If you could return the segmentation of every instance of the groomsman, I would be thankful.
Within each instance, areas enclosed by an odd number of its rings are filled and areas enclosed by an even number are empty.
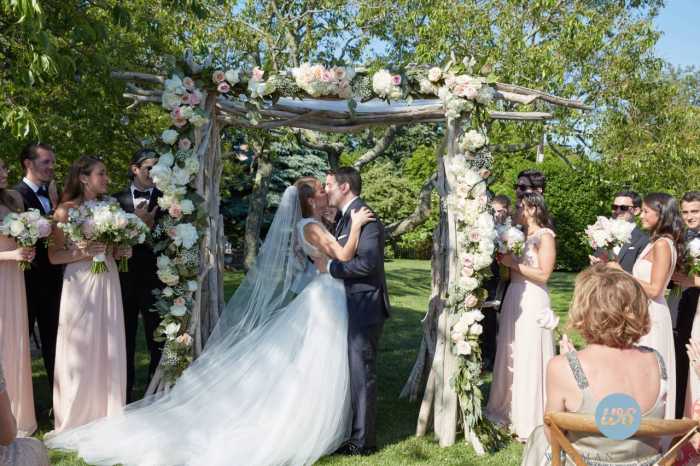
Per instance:
[[[147,347],[149,352],[149,380],[157,368],[161,356],[163,344],[154,340],[154,333],[160,323],[160,315],[151,309],[155,301],[152,291],[163,286],[157,276],[156,256],[149,244],[134,245],[132,256],[129,260],[128,271],[120,273],[126,338],[127,362],[127,402],[133,401],[133,389],[135,381],[135,349],[139,315],[142,317]],[[135,153],[129,166],[128,176],[130,180],[129,186],[114,195],[125,212],[134,213],[152,228],[159,213],[157,202],[162,193],[156,189],[149,170],[157,163],[158,154],[150,149],[142,149]]]
[[[497,261],[493,260],[490,268],[492,276],[486,281],[484,285],[488,292],[488,297],[482,309],[485,316],[483,322],[484,327],[481,342],[484,369],[488,371],[492,371],[495,360],[496,350],[496,344],[498,329],[498,313],[508,285],[508,280],[500,276],[500,268]],[[492,199],[491,204],[494,214],[494,219],[497,224],[504,224],[510,215],[511,205],[511,201],[509,197],[504,195],[497,195]]]
[[[55,353],[63,275],[63,267],[49,263],[47,248],[42,240],[36,246],[36,254],[30,270],[25,271],[25,285],[27,296],[29,331],[32,336],[36,321],[38,324],[42,356],[47,374],[51,393],[53,384]],[[58,202],[56,192],[51,193],[50,185],[54,177],[55,153],[49,145],[41,143],[31,143],[24,147],[20,154],[19,160],[24,172],[23,180],[13,188],[22,195],[26,209],[33,208],[39,210],[43,216],[51,216]]]
[[[673,282],[684,289],[678,305],[678,313],[674,335],[674,339],[676,355],[676,415],[679,419],[683,417],[689,367],[689,362],[685,345],[689,343],[694,319],[696,313],[700,291],[697,281],[697,277],[691,277],[677,271],[672,277]],[[686,243],[700,236],[700,191],[692,191],[684,194],[681,201],[681,213],[687,229],[686,234]]]
[[[546,176],[539,170],[528,169],[522,171],[518,174],[515,189],[517,201],[519,202],[525,192],[537,192],[544,195],[546,183]]]
[[[635,225],[629,242],[622,245],[616,253],[617,255],[616,260],[626,272],[631,274],[635,263],[638,257],[649,242],[649,237],[636,225]],[[617,193],[614,198],[611,208],[613,219],[621,219],[630,222],[635,222],[641,211],[641,207],[642,201],[640,195],[633,191],[624,190]],[[607,261],[607,253],[604,251],[596,251],[596,257],[601,260]],[[591,258],[592,263],[598,260],[594,258]]]

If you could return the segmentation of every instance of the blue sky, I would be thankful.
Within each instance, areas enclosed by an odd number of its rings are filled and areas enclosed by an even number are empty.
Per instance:
[[[657,44],[656,50],[659,56],[677,66],[694,66],[700,69],[700,23],[700,0],[667,0],[665,8],[660,13],[655,22],[658,28],[663,34]]]

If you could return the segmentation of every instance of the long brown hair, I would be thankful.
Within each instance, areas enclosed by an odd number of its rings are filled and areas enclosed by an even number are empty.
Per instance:
[[[665,193],[651,193],[643,198],[643,204],[657,213],[659,218],[657,223],[650,232],[650,239],[652,242],[662,237],[670,238],[674,243],[679,258],[684,255],[684,240],[685,226],[681,216],[677,200],[672,196]]]
[[[81,175],[89,176],[97,164],[103,163],[101,159],[97,156],[91,155],[84,155],[74,161],[69,170],[69,173],[65,183],[63,191],[60,199],[60,203],[82,199],[84,195],[84,190],[83,185],[80,180]]]
[[[552,220],[547,208],[543,195],[537,192],[526,192],[522,194],[520,202],[527,206],[535,208],[534,218],[539,227],[551,229],[554,228]]]
[[[11,191],[5,188],[0,188],[0,204],[6,207],[13,212],[22,212],[23,205],[19,203],[17,197],[13,196]],[[0,158],[0,166],[6,169],[7,167],[4,161]]]
[[[303,217],[308,218],[313,217],[313,208],[311,204],[310,199],[314,198],[316,194],[317,186],[320,182],[319,180],[311,176],[305,176],[297,180],[293,185],[297,188],[301,211]]]

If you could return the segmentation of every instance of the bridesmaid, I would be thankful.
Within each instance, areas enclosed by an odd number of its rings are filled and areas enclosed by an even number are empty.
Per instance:
[[[34,257],[35,252],[33,248],[19,248],[12,238],[0,236],[0,357],[0,363],[7,371],[6,386],[11,406],[11,410],[17,422],[17,433],[19,437],[31,436],[37,427],[33,396],[31,362],[29,343],[27,307],[24,285],[24,274],[18,266],[18,261],[26,260],[31,261]],[[4,161],[0,160],[0,223],[8,213],[23,211],[23,202],[20,193],[7,189],[7,169]]]
[[[497,423],[509,426],[521,442],[525,442],[531,433],[542,421],[545,404],[545,370],[548,362],[554,355],[554,340],[552,330],[559,323],[550,306],[550,300],[546,285],[555,265],[556,251],[552,223],[542,195],[536,192],[523,193],[516,215],[516,221],[523,227],[526,239],[522,257],[516,257],[509,254],[498,257],[499,262],[511,269],[511,281],[504,299],[497,341],[497,350],[492,383],[486,410],[487,417]]]
[[[650,238],[649,244],[643,249],[633,267],[633,276],[642,287],[649,300],[649,312],[651,320],[651,331],[640,339],[639,344],[652,348],[659,352],[669,368],[676,368],[672,318],[664,294],[675,268],[677,259],[682,253],[683,246],[684,226],[676,200],[670,195],[663,193],[651,193],[644,198],[640,217],[643,229],[649,232]],[[665,419],[675,419],[676,375],[675,370],[669,370]],[[608,267],[621,269],[616,262],[609,262]]]
[[[83,425],[99,418],[120,413],[125,403],[126,387],[126,359],[123,311],[118,270],[114,257],[103,243],[91,243],[84,245],[71,244],[59,228],[54,228],[49,253],[49,260],[55,264],[66,264],[61,299],[54,380],[53,399],[55,422],[55,433]],[[76,160],[71,167],[55,217],[56,222],[67,222],[69,209],[89,200],[100,199],[107,192],[109,180],[105,166],[100,159],[94,156],[85,155]],[[93,256],[107,252],[107,272],[95,274],[90,271]],[[114,251],[129,256],[130,248],[123,251]]]

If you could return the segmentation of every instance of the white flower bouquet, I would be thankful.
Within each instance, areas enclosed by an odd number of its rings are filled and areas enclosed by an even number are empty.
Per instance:
[[[13,238],[19,246],[26,248],[30,248],[35,246],[39,239],[46,238],[51,234],[51,222],[47,219],[41,216],[40,212],[36,209],[31,209],[22,213],[8,213],[0,224],[0,234]],[[27,270],[31,268],[31,263],[27,261],[20,261],[19,266],[22,271]]]
[[[521,230],[511,225],[510,217],[504,224],[496,226],[497,237],[496,241],[498,252],[501,254],[512,254],[516,256],[522,256],[524,250],[525,236]]]
[[[120,247],[132,247],[137,244],[141,244],[145,242],[146,238],[150,231],[149,227],[136,215],[131,213],[124,213],[128,224],[122,229],[117,231],[114,239]],[[125,255],[119,258],[118,266],[120,272],[128,272],[128,259]]]
[[[696,238],[687,243],[686,247],[685,256],[685,264],[689,275],[693,275],[697,276],[700,275],[700,238]]]
[[[594,249],[603,249],[607,251],[610,258],[615,257],[614,248],[619,247],[631,240],[632,231],[636,228],[634,223],[619,219],[612,219],[601,216],[598,216],[595,223],[586,227],[585,234],[588,244]]]
[[[78,207],[69,209],[67,222],[59,223],[58,226],[70,240],[76,243],[83,243],[87,241],[104,243],[110,245],[117,246],[124,243],[138,244],[139,240],[145,240],[145,236],[130,236],[133,232],[140,231],[140,226],[133,227],[138,224],[130,215],[123,211],[115,200],[109,199],[87,201]],[[99,254],[93,257],[91,271],[96,274],[107,271],[105,254]]]
[[[316,98],[324,96],[335,95],[343,99],[348,99],[352,97],[352,91],[351,82],[356,73],[352,68],[338,67],[336,66],[329,69],[320,64],[312,65],[307,62],[296,68],[291,71],[297,85],[311,96]]]

